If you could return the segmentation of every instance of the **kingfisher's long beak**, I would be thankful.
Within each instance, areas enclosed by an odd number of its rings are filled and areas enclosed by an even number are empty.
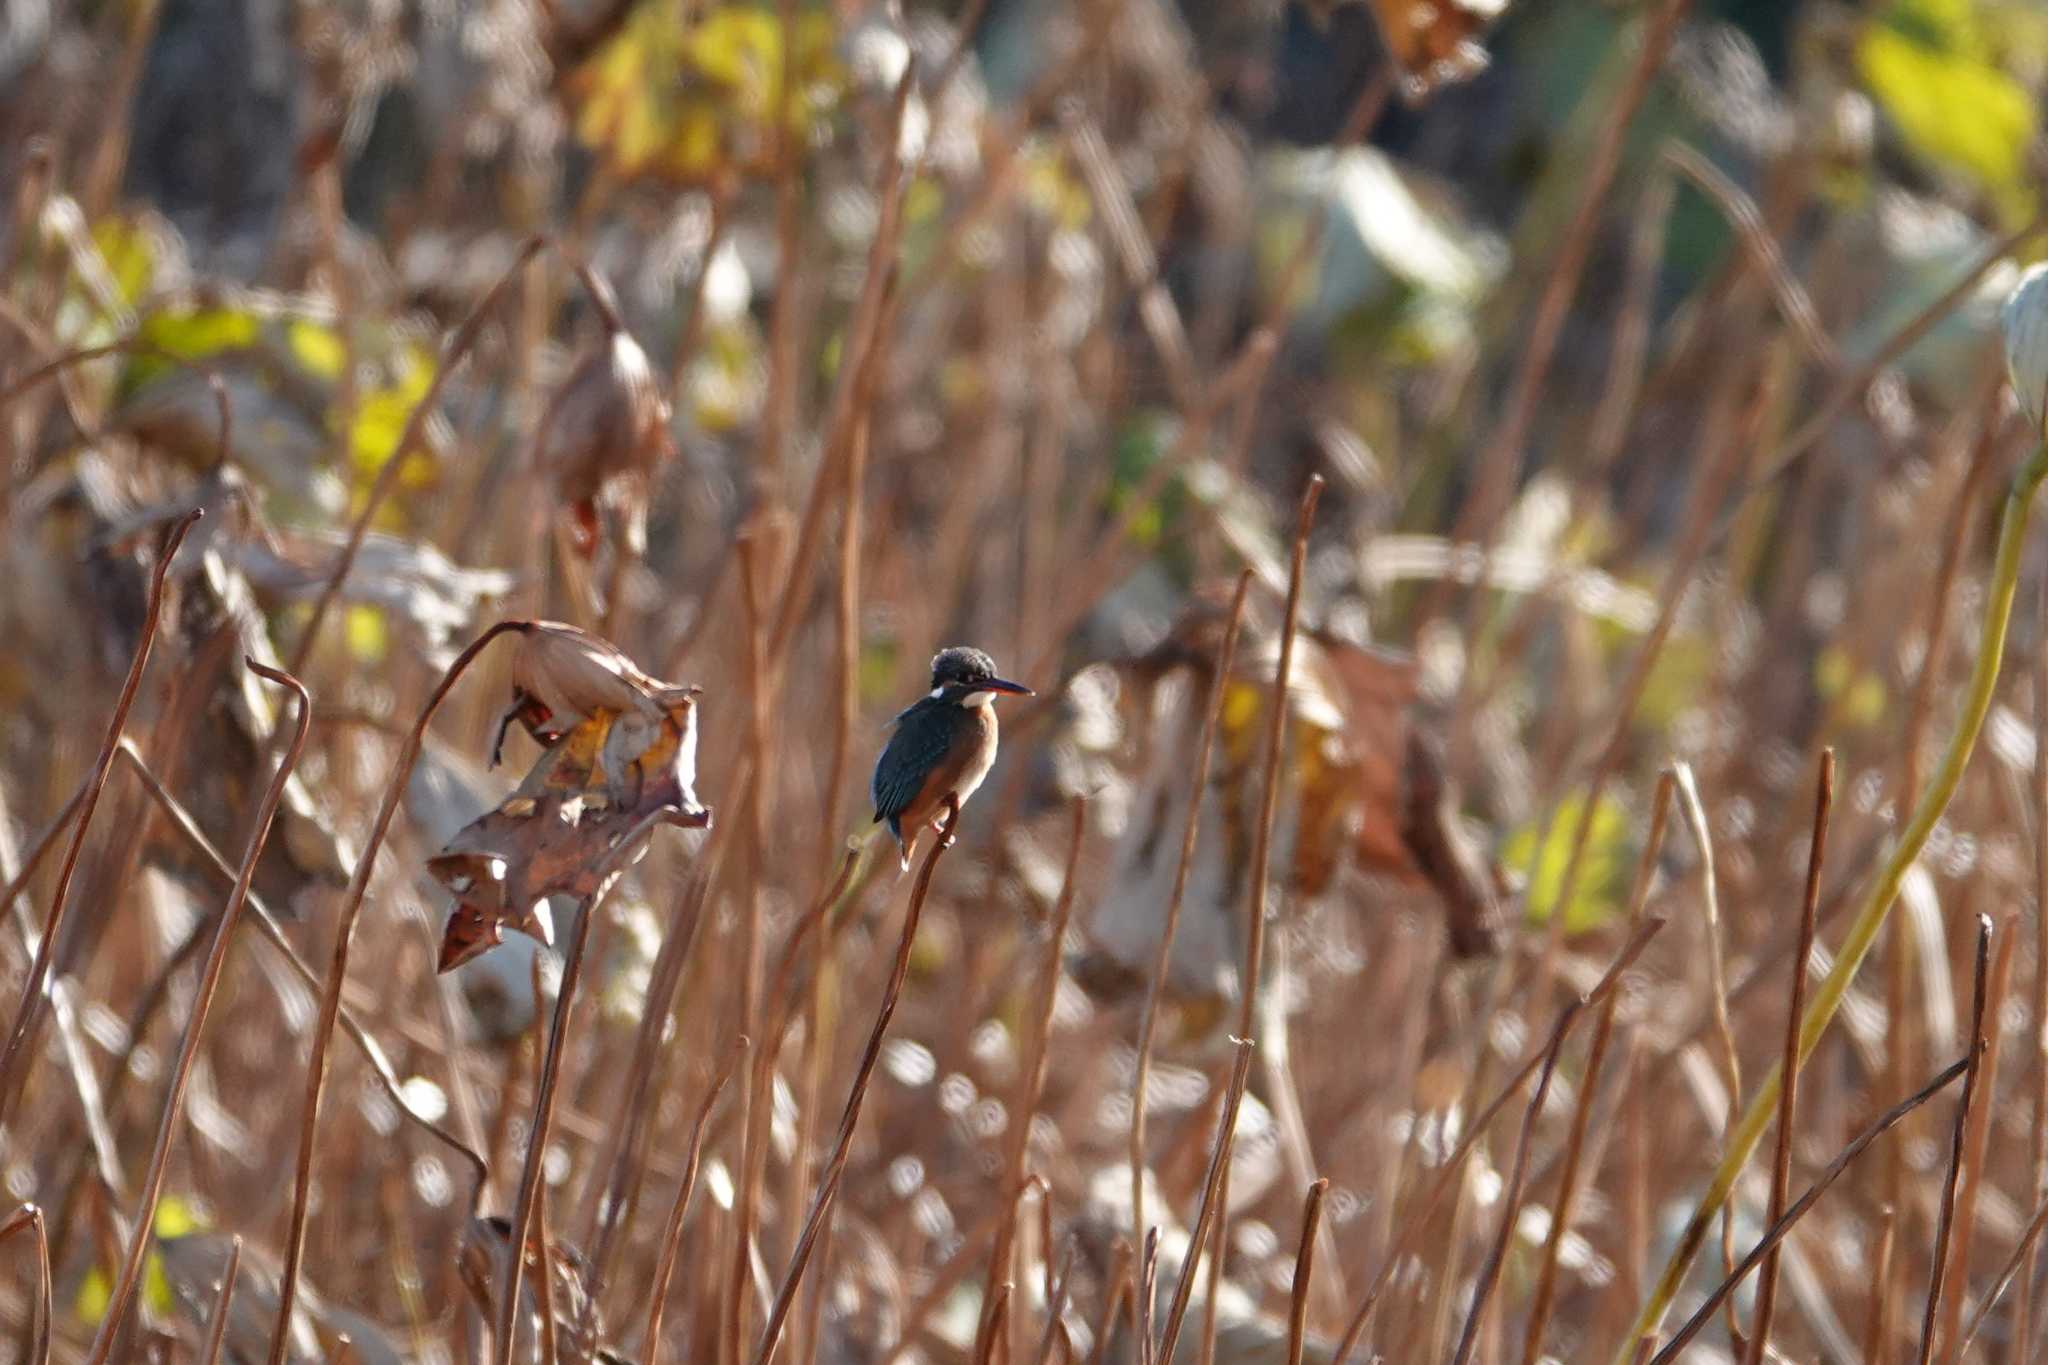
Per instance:
[[[1036,696],[1034,690],[1018,683],[999,678],[990,678],[980,684],[977,690],[987,690],[1026,696]]]

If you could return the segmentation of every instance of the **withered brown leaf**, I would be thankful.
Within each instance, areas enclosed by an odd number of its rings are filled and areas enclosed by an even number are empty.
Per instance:
[[[500,942],[508,926],[552,946],[553,926],[545,898],[558,894],[586,901],[599,890],[614,850],[649,818],[664,814],[672,824],[705,827],[712,817],[694,793],[697,740],[696,708],[691,689],[663,686],[649,714],[637,708],[623,713],[597,706],[555,739],[511,797],[460,831],[428,865],[429,872],[458,897],[445,931],[438,967],[444,973]]]

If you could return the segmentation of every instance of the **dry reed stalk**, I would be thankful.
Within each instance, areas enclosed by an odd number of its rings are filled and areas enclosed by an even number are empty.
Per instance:
[[[1931,592],[1926,647],[1915,684],[1901,744],[1904,763],[1901,803],[1908,808],[1917,800],[1923,778],[1921,753],[1947,651],[1952,590],[1973,522],[1971,515],[1992,468],[1999,414],[1996,407],[1998,375],[1994,369],[1989,393],[1980,391],[1975,405],[1984,413],[1978,442],[1952,506]],[[1910,1000],[1916,947],[1904,925],[1899,925],[1885,944],[1886,1060],[1886,1094],[1904,1093],[1918,1051]],[[1887,1258],[1879,1288],[1872,1348],[1896,1339],[1896,1316],[1905,1300],[1906,1257]],[[1899,1219],[1907,1216],[1905,1141],[1887,1146],[1881,1196]]]
[[[0,1242],[26,1228],[33,1233],[36,1245],[38,1274],[36,1299],[32,1307],[34,1330],[30,1344],[31,1365],[49,1365],[54,1315],[51,1261],[44,1217],[40,1208],[32,1203],[26,1203],[17,1209],[0,1228]]]
[[[225,1263],[220,1290],[209,1318],[204,1346],[200,1358],[201,1365],[217,1365],[221,1357],[243,1248],[243,1237],[236,1233],[231,1240]]]
[[[1943,1298],[1934,1340],[1948,1345],[1941,1358],[1946,1362],[1956,1361],[1963,1303],[1968,1291],[1968,1270],[2002,1046],[2003,1010],[1989,1004],[2005,1000],[2016,943],[2013,933],[2017,916],[2009,911],[1993,934],[1997,941],[1987,984],[1979,981],[1973,1007],[1973,1049],[1978,1053],[1977,1072],[1965,1078],[1965,1112],[1959,1132],[1961,1180],[1957,1186],[1950,1240],[1949,1266],[1940,1282],[1954,1290]],[[1983,1103],[1970,1104],[1980,1089],[1985,1097]],[[1988,928],[1990,921],[1980,916],[1980,923]]]
[[[951,843],[959,818],[959,803],[948,797],[945,821],[921,864],[909,900],[893,966],[851,1088],[838,1135],[782,1283],[771,1308],[754,1361],[756,1365],[771,1365],[783,1326],[821,1232],[831,1212],[849,1158],[852,1140],[887,1029],[907,975],[913,942],[936,863]]]
[[[914,66],[905,71],[895,90],[888,121],[881,180],[876,192],[878,215],[861,290],[847,328],[841,370],[820,428],[826,440],[807,497],[767,650],[770,665],[777,673],[809,601],[828,499],[840,475],[856,413],[869,407],[894,308],[897,251],[902,233],[906,167],[899,152],[904,115],[915,80]]]
[[[1948,1251],[1954,1220],[1957,1190],[1964,1154],[1966,1129],[1972,1107],[1984,1047],[1983,1026],[1985,1003],[1985,984],[1992,924],[1988,917],[1979,917],[1970,1041],[1963,1076],[1963,1088],[1952,1130],[1948,1171],[1942,1187],[1932,1260],[1932,1272],[1922,1320],[1917,1359],[1920,1365],[1930,1365],[1934,1343],[1934,1334],[1949,1262]]]
[[[1706,453],[1702,470],[1689,495],[1683,532],[1659,588],[1656,620],[1633,655],[1590,778],[1549,919],[1538,969],[1539,995],[1547,992],[1562,945],[1564,913],[1576,893],[1598,805],[1624,756],[1629,728],[1655,663],[1676,622],[1679,605],[1705,550],[1712,511],[1744,464],[1774,404],[1777,370],[1767,368],[1744,412],[1728,430],[1734,402],[1733,386],[1724,386],[1709,413],[1698,446]],[[1560,816],[1562,801],[1553,799],[1548,822],[1553,825]],[[1540,848],[1552,837],[1547,828]],[[1716,991],[1725,998],[1724,981]]]
[[[559,1349],[554,1301],[554,1278],[546,1210],[547,1192],[544,1184],[535,1194],[530,1232],[522,1233],[516,1226],[507,1255],[523,1264],[530,1251],[536,1262],[538,1284],[534,1295],[538,1311],[540,1365],[558,1365]],[[528,961],[533,1010],[533,1025],[530,1040],[535,1057],[544,1053],[547,1011],[542,956],[536,952]],[[593,907],[585,906],[586,918]]]
[[[1202,799],[1207,787],[1214,746],[1252,574],[1249,568],[1239,574],[1204,710],[1204,719],[1191,781],[1188,816],[1183,828],[1179,857],[1154,958],[1137,1036],[1131,1099],[1132,1112],[1129,1151],[1134,1246],[1142,1244],[1145,1231],[1143,1180],[1145,1164],[1146,1095],[1158,1017],[1199,832]]]
[[[89,1355],[89,1365],[105,1365],[125,1323],[128,1307],[140,1282],[154,1227],[172,1142],[183,1116],[185,1096],[208,1014],[222,978],[233,933],[250,893],[258,857],[266,841],[286,784],[300,756],[309,731],[311,715],[310,697],[297,679],[249,659],[246,666],[260,677],[290,690],[297,703],[294,728],[283,759],[273,774],[253,817],[249,843],[237,871],[235,885],[220,913],[172,1072],[142,1184],[130,1242]]]
[[[609,849],[595,870],[597,889],[584,900],[562,974],[546,1050],[541,1063],[518,1195],[511,1218],[513,1253],[501,1295],[493,1346],[495,1365],[511,1365],[524,1269],[524,1247],[531,1231],[552,1124],[568,1030],[587,951],[605,897],[619,879],[628,860],[657,827],[678,822],[676,812],[658,808],[645,814]]]
[[[1840,373],[1841,355],[1819,320],[1818,312],[1804,287],[1792,274],[1756,203],[1716,166],[1694,148],[1680,141],[1669,141],[1660,150],[1659,159],[1679,171],[1720,208],[1723,217],[1736,232],[1767,283],[1783,317],[1813,359],[1832,374]]]
[[[915,1349],[915,1340],[933,1310],[950,1297],[964,1281],[973,1264],[972,1255],[984,1241],[992,1238],[1002,1221],[1012,1216],[1012,1202],[1006,1201],[989,1206],[961,1238],[959,1246],[932,1274],[928,1284],[902,1316],[898,1338],[878,1356],[878,1365],[896,1365]]]
[[[1047,1258],[1049,1280],[1047,1295],[1047,1313],[1039,1344],[1031,1358],[1035,1365],[1045,1365],[1051,1357],[1055,1339],[1064,1333],[1062,1321],[1071,1284],[1071,1274],[1077,1250],[1075,1240],[1070,1236],[1056,1272],[1052,1270],[1049,1248]]]
[[[489,1167],[478,1150],[421,1113],[410,1101],[386,1054],[352,1013],[342,1008],[337,1016],[341,1030],[355,1044],[400,1115],[464,1160],[474,1173],[473,1194],[481,1190]],[[129,737],[123,735],[116,758],[133,774],[180,835],[213,871],[232,888],[238,877],[237,869],[207,837],[191,814],[160,781]],[[316,994],[321,988],[321,978],[297,951],[262,897],[252,890],[247,895],[247,911],[263,937],[303,985]],[[125,1064],[115,1069],[109,1089],[110,1100],[132,1069]],[[459,1067],[451,1055],[450,1075],[459,1074]],[[130,1028],[131,1042],[141,1030]]]
[[[996,1345],[1007,1340],[1007,1324],[1010,1314],[1014,1286],[1010,1281],[1004,1281],[995,1287],[986,1325],[979,1336],[974,1350],[970,1357],[972,1365],[990,1365],[997,1357]],[[1003,1359],[1009,1359],[1006,1349],[1002,1354]]]
[[[544,236],[528,237],[505,270],[459,324],[442,349],[427,388],[410,413],[389,459],[380,467],[306,621],[286,671],[296,675],[304,672],[321,627],[352,567],[377,512],[397,486],[399,474],[422,437],[445,382],[473,346],[486,317],[514,278],[549,242]]]
[[[279,1287],[279,1310],[270,1348],[269,1365],[282,1365],[289,1337],[307,1223],[320,1108],[324,1091],[333,1032],[336,1026],[354,932],[374,865],[424,742],[425,729],[459,678],[490,643],[503,633],[524,629],[529,623],[511,619],[491,626],[461,652],[444,673],[405,738],[386,783],[382,801],[339,908],[333,953],[313,1038],[305,1102],[302,1110],[292,1211]]]
[[[700,867],[681,899],[657,953],[629,1064],[626,1116],[614,1140],[609,1161],[600,1161],[595,1169],[610,1170],[584,1240],[589,1250],[586,1319],[595,1313],[609,1270],[620,1228],[630,1222],[646,1172],[647,1149],[642,1145],[648,1116],[655,1104],[657,1064],[666,1056],[663,1038],[673,1014],[676,993],[699,935],[709,880],[724,849],[715,832],[699,856]]]
[[[2007,1260],[1994,1280],[1991,1288],[1979,1301],[1951,1354],[1958,1360],[1967,1358],[1969,1349],[1983,1323],[2019,1271],[2023,1261],[2030,1259],[2036,1251],[2041,1233],[2048,1225],[2048,1203],[2042,1203],[2029,1219]],[[2025,1360],[2027,1340],[2016,1332],[2011,1337],[2015,1358]]]
[[[1156,1365],[1159,1353],[1153,1327],[1156,1305],[1159,1241],[1159,1230],[1155,1228],[1148,1231],[1139,1271],[1136,1293],[1138,1323],[1137,1340],[1137,1356],[1139,1365]],[[1106,1341],[1097,1343],[1097,1355],[1106,1354]],[[1197,1251],[1190,1242],[1189,1258],[1193,1258]]]
[[[1926,1084],[1857,1134],[1830,1162],[1815,1181],[1766,1232],[1729,1277],[1725,1277],[1675,1335],[1654,1350],[1650,1365],[1673,1365],[1732,1293],[1771,1249],[1775,1247],[1870,1144],[1967,1072],[1971,1061],[1966,1057],[1951,1064]],[[1623,1359],[1635,1360],[1651,1346],[1653,1340],[1647,1336],[1630,1347]]]
[[[1453,523],[1450,538],[1455,544],[1480,539],[1490,557],[1495,529],[1523,462],[1523,448],[1582,275],[1594,244],[1602,209],[1618,171],[1630,126],[1661,68],[1690,0],[1664,0],[1643,17],[1634,60],[1610,107],[1604,112],[1582,175],[1578,198],[1556,255],[1541,274],[1545,283],[1534,311],[1502,412],[1477,456],[1472,494]],[[1445,583],[1443,579],[1419,612],[1418,621],[1440,614]],[[1477,611],[1466,632],[1469,644]],[[1473,602],[1484,601],[1484,592],[1475,592]]]
[[[1112,1247],[1110,1267],[1101,1309],[1092,1326],[1092,1341],[1086,1365],[1100,1365],[1107,1353],[1108,1343],[1116,1324],[1123,1315],[1125,1300],[1137,1298],[1137,1290],[1133,1275],[1135,1259],[1131,1245],[1118,1236]],[[1133,1334],[1139,1341],[1150,1343],[1149,1320],[1142,1335],[1134,1328]]]
[[[1001,1190],[1021,1189],[1025,1181],[1031,1126],[1043,1095],[1052,1016],[1061,973],[1062,955],[1077,889],[1075,880],[1086,829],[1086,799],[1077,796],[1071,801],[1068,849],[1059,892],[1048,924],[1046,953],[1031,1011],[1023,1020],[1021,1064],[1015,1092],[1011,1098]],[[997,1226],[985,1285],[984,1310],[979,1331],[988,1332],[993,1311],[985,1290],[1008,1274],[1015,1241],[1015,1202],[1011,1202],[1012,1214]],[[1041,1208],[1050,1209],[1050,1188],[1041,1181]],[[1048,1245],[1040,1250],[1049,1260],[1052,1248]]]
[[[1580,1158],[1591,1114],[1597,1083],[1610,1042],[1620,992],[1610,992],[1600,1003],[1566,1143],[1566,1153],[1524,1335],[1522,1365],[1535,1365],[1554,1302],[1563,1239],[1569,1229],[1580,1170]],[[1632,928],[1641,922],[1662,847],[1672,793],[1680,786],[1676,764],[1661,774],[1652,802],[1649,826],[1637,867],[1628,918]]]
[[[1257,1032],[1259,992],[1262,976],[1272,830],[1277,813],[1279,781],[1283,762],[1288,700],[1308,539],[1325,481],[1320,474],[1311,474],[1298,506],[1276,675],[1269,701],[1258,822],[1254,829],[1250,868],[1245,957],[1240,984],[1240,1004],[1237,1038],[1252,1040]],[[1227,1258],[1229,1167],[1225,1165],[1220,1172],[1217,1211],[1209,1262],[1200,1355],[1201,1365],[1211,1365],[1214,1359],[1220,1287]],[[1189,1269],[1199,1261],[1199,1240],[1190,1245]]]
[[[49,977],[83,843],[107,781],[119,743],[154,644],[169,568],[188,532],[202,514],[194,508],[170,527],[159,549],[152,575],[138,643],[117,701],[109,717],[60,868],[50,910],[28,972],[21,1000],[0,1057],[0,1126],[7,1125],[33,1060],[32,1042],[43,1013]]]
[[[1850,405],[1861,400],[1875,379],[1978,290],[1984,275],[2013,256],[2017,249],[2048,230],[2048,210],[2044,210],[2030,222],[1998,239],[1976,258],[1951,287],[1908,319],[1857,369],[1841,378],[1802,426],[1775,447],[1760,461],[1765,468],[1739,493],[1726,523],[1716,529],[1713,541],[1718,544],[1745,503],[1779,481],[1809,455],[1836,420]]]
[[[2040,584],[2039,641],[2032,671],[2033,715],[2037,736],[2029,795],[2033,821],[2033,884],[2035,908],[2035,957],[2029,1016],[2035,1036],[2030,1161],[2032,1198],[2048,1208],[2048,1026],[2048,935],[2048,745],[2037,738],[2048,728],[2048,576]],[[2035,1240],[2026,1254],[2026,1270],[2016,1297],[2012,1335],[2023,1360],[2033,1337],[2034,1305],[2040,1260],[2039,1243]]]
[[[772,774],[766,755],[771,721],[767,687],[763,611],[757,542],[751,530],[736,541],[747,664],[745,678],[751,713],[744,742],[752,781],[748,782],[743,810],[747,835],[748,883],[740,897],[738,960],[733,965],[737,988],[734,1029],[738,1034],[763,1037],[764,1045],[756,1052],[755,1065],[742,1074],[738,1102],[743,1136],[732,1221],[732,1242],[724,1289],[718,1359],[721,1365],[738,1365],[747,1320],[747,1305],[759,1188],[764,1173],[770,1101],[767,1090],[757,1087],[757,1074],[776,1052],[774,1039],[757,1028],[762,976],[762,885],[767,854],[766,810],[763,795]]]
[[[706,1126],[715,1105],[748,1045],[746,1037],[737,1037],[706,1092],[691,1127],[687,1145],[683,1175],[662,1234],[655,1275],[648,1294],[648,1321],[642,1347],[646,1365],[659,1365],[662,1352],[661,1328],[669,1298],[685,1215],[696,1181]]]
[[[1835,783],[1835,759],[1832,747],[1823,749],[1817,785],[1809,855],[1802,902],[1798,945],[1791,967],[1781,1067],[1787,1079],[1781,1090],[1767,1217],[1767,1223],[1775,1223],[1784,1216],[1789,1190],[1793,1140],[1797,1115],[1798,1074],[1796,1064],[1799,1022],[1803,1012],[1806,979],[1813,945],[1820,884]],[[1779,1254],[1775,1246],[1763,1258],[1746,1365],[1761,1365],[1767,1353],[1777,1294]]]
[[[2015,474],[2002,505],[1996,553],[1985,602],[1983,630],[1968,691],[1941,764],[1852,923],[1830,971],[1801,1023],[1800,1063],[1810,1056],[1888,915],[1909,867],[1916,861],[1961,781],[1995,692],[2034,494],[2048,473],[2048,444],[2043,444]],[[1626,1360],[1633,1352],[1633,1341],[1657,1329],[1704,1236],[1705,1224],[1727,1199],[1774,1106],[1781,1077],[1774,1067],[1752,1100],[1715,1173],[1649,1298],[1642,1304],[1619,1356]]]
[[[1302,1365],[1305,1334],[1308,1311],[1308,1292],[1314,1269],[1317,1237],[1320,1226],[1322,1206],[1329,1185],[1328,1178],[1319,1178],[1310,1187],[1306,1197],[1290,1292],[1286,1365]]]
[[[1553,1044],[1548,1040],[1518,1065],[1492,1100],[1480,1109],[1449,1156],[1443,1161],[1427,1193],[1411,1209],[1386,1253],[1360,1307],[1332,1355],[1333,1365],[1341,1365],[1364,1333],[1393,1270],[1426,1225],[1441,1198],[1457,1180],[1465,1162],[1494,1119],[1551,1052]],[[1664,919],[1649,915],[1637,926],[1597,984],[1558,1016],[1551,1033],[1562,1033],[1581,1009],[1605,1000],[1664,924]]]
[[[1723,1078],[1727,1088],[1725,1128],[1731,1131],[1738,1117],[1742,1090],[1738,1050],[1729,1014],[1726,963],[1711,826],[1690,765],[1680,762],[1673,766],[1680,805],[1699,852],[1701,892],[1703,910],[1702,931],[1706,940],[1710,1014],[1720,1041]],[[1733,1247],[1733,1207],[1722,1210],[1721,1241],[1724,1274],[1732,1271],[1735,1259]],[[1732,1304],[1728,1320],[1731,1340],[1740,1340],[1740,1328]],[[1590,811],[1582,820],[1582,825],[1590,827]],[[1795,962],[1795,974],[1804,968]]]
[[[1196,1222],[1188,1241],[1180,1276],[1158,1346],[1157,1358],[1169,1362],[1174,1359],[1174,1351],[1202,1260],[1202,1250],[1222,1212],[1220,1207],[1224,1174],[1228,1170],[1238,1112],[1248,1078],[1253,1042],[1241,1037],[1234,1040],[1235,1059],[1218,1122],[1218,1128]],[[1155,1264],[1157,1229],[1148,1234]]]
[[[1572,1017],[1583,1007],[1576,1002],[1569,1004],[1544,1056],[1535,1089],[1526,1110],[1502,1201],[1502,1211],[1494,1239],[1480,1270],[1462,1332],[1452,1359],[1453,1365],[1465,1365],[1472,1357],[1480,1325],[1520,1213],[1534,1133]]]
[[[858,849],[846,851],[838,875],[810,912],[793,928],[779,958],[772,982],[761,1004],[774,1015],[760,1028],[761,1046],[756,1049],[738,1101],[743,1119],[742,1188],[749,1184],[757,1188],[763,1177],[772,1106],[753,1102],[756,1096],[772,1096],[772,1076],[793,1011],[787,1004],[800,956],[811,935],[823,927],[849,886],[860,860]],[[743,1295],[751,1273],[753,1242],[751,1230],[753,1200],[742,1200],[734,1212],[738,1253],[730,1269],[734,1281],[728,1293]],[[727,1332],[735,1333],[744,1328],[744,1318],[739,1316],[730,1297],[725,1306]]]

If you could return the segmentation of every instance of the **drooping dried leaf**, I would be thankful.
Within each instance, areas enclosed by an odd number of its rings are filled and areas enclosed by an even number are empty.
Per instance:
[[[649,816],[665,813],[675,824],[708,825],[711,813],[698,802],[694,789],[697,741],[694,689],[655,683],[605,645],[649,690],[635,692],[633,708],[622,712],[595,705],[553,742],[510,798],[461,830],[428,865],[430,873],[457,895],[458,903],[445,930],[438,968],[444,973],[500,941],[508,926],[551,945],[554,931],[545,898],[559,894],[586,901],[599,890],[611,852]],[[568,637],[549,633],[557,657],[568,651]],[[618,675],[598,670],[614,689],[633,689]],[[586,649],[585,664],[602,656]],[[568,705],[558,687],[551,695]]]
[[[553,394],[538,437],[537,458],[541,473],[553,483],[558,499],[570,512],[578,551],[588,557],[596,553],[605,513],[617,523],[620,536],[636,554],[644,547],[646,504],[652,469],[673,450],[669,429],[670,410],[644,349],[624,328],[609,324],[603,341],[575,367]]]
[[[1312,898],[1329,892],[1345,868],[1432,890],[1446,909],[1453,951],[1462,957],[1492,950],[1498,928],[1497,891],[1484,857],[1464,829],[1425,718],[1417,709],[1414,661],[1309,629],[1298,640],[1287,696],[1286,771],[1273,833],[1272,874],[1292,898]],[[1149,969],[1188,816],[1188,764],[1200,739],[1201,713],[1218,661],[1227,615],[1221,595],[1202,592],[1157,647],[1121,665],[1131,722],[1131,817],[1110,861],[1114,894],[1104,898],[1090,928],[1104,953],[1127,968]],[[1209,782],[1201,797],[1198,839],[1169,970],[1176,992],[1205,996],[1234,989],[1262,785],[1278,641],[1270,623],[1248,614],[1231,677],[1226,682]]]

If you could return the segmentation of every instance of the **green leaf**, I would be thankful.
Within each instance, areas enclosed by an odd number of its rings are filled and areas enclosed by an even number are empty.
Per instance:
[[[1591,824],[1572,897],[1565,909],[1564,928],[1570,934],[1596,929],[1614,919],[1620,911],[1623,882],[1630,857],[1627,812],[1616,798],[1603,795],[1592,811]],[[1502,863],[1524,877],[1526,914],[1532,923],[1546,924],[1556,907],[1581,824],[1586,819],[1586,792],[1575,791],[1564,797],[1545,838],[1538,822],[1527,823],[1512,834],[1502,849]]]

